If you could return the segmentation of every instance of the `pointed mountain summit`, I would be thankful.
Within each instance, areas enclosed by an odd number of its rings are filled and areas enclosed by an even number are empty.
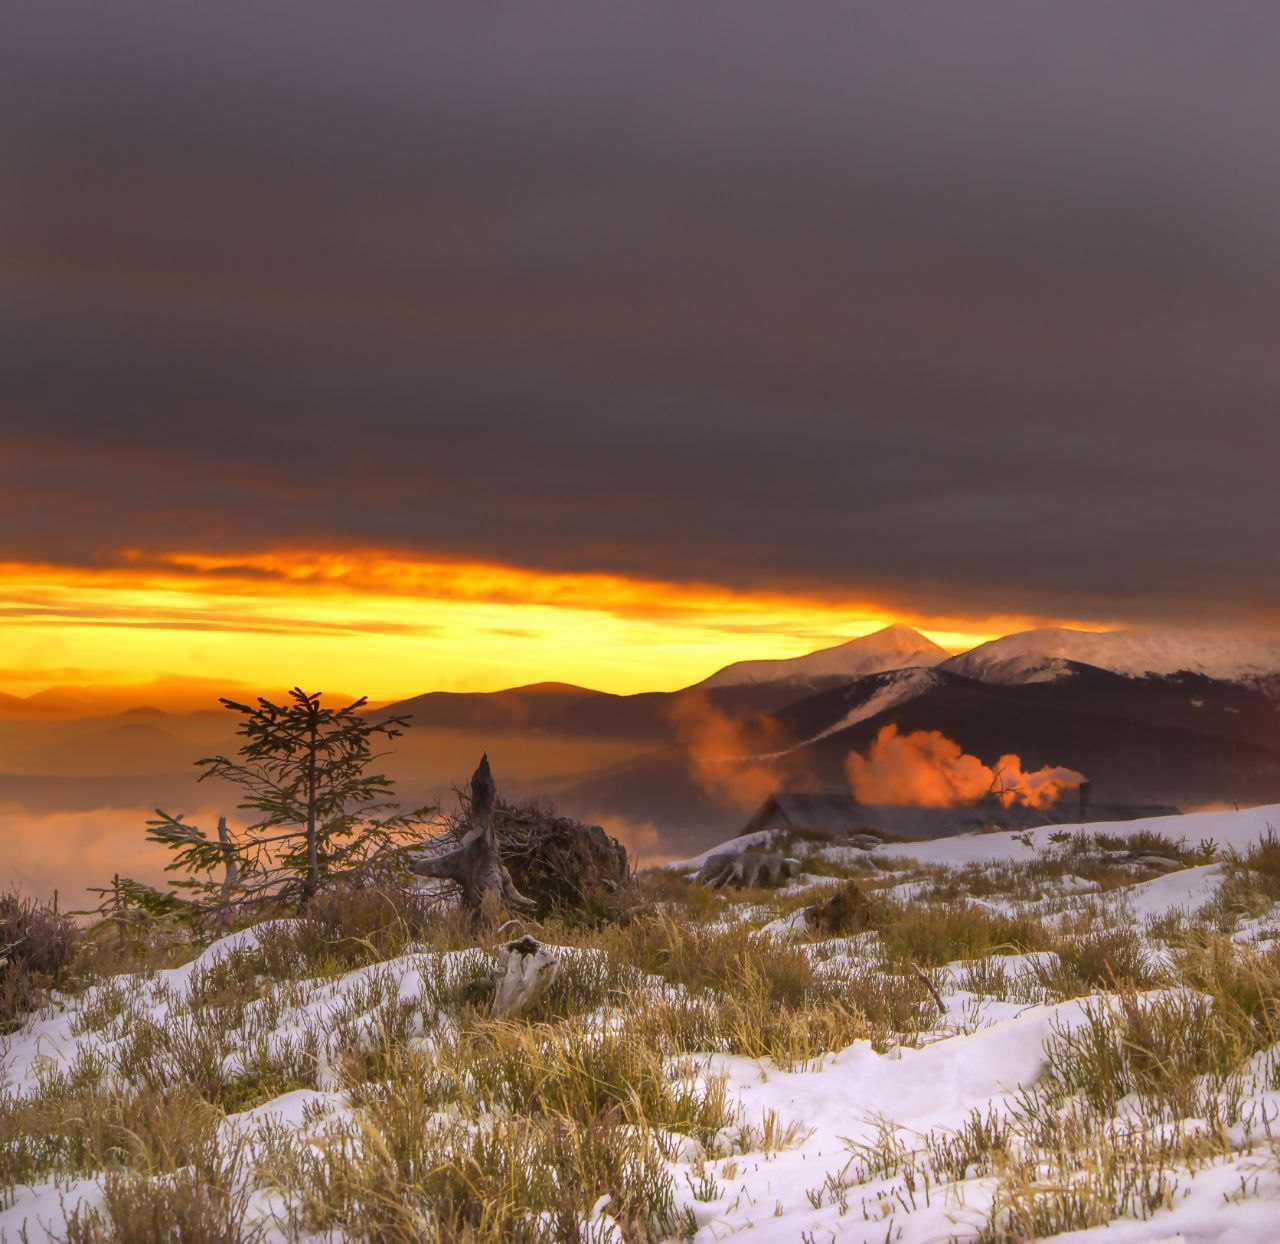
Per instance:
[[[722,669],[698,685],[707,688],[777,683],[811,686],[909,667],[932,667],[948,659],[947,651],[907,625],[895,624],[874,633],[795,658],[736,662]]]

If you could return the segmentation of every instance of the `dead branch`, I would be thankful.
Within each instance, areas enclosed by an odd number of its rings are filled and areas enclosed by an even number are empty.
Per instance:
[[[910,962],[909,965],[912,971],[928,989],[940,1012],[946,1013],[946,1006],[938,990],[926,973],[914,962]]]

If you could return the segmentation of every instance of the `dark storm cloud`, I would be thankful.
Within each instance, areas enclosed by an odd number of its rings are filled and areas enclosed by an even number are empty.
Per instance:
[[[0,556],[101,563],[125,547],[242,550],[281,544],[379,544],[531,565],[863,592],[926,611],[1010,610],[1129,619],[1279,611],[1280,161],[1271,130],[1280,109],[1276,9],[1242,5],[389,5],[60,6],[8,5],[0,115],[5,492],[0,497]]]

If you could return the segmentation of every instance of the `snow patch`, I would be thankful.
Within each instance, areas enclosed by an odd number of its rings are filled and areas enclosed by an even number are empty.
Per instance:
[[[844,730],[902,703],[920,696],[938,684],[940,680],[931,668],[909,668],[891,672],[882,686],[838,720],[811,737],[786,750],[794,751]]]

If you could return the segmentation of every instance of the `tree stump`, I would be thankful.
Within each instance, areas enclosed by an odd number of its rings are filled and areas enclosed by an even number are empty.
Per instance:
[[[484,910],[502,909],[503,905],[528,910],[535,905],[516,889],[498,851],[494,822],[497,793],[486,752],[472,777],[469,826],[457,848],[441,855],[411,860],[410,867],[416,875],[454,881],[461,887],[463,904],[477,917]]]
[[[805,922],[811,930],[831,936],[864,931],[874,925],[877,919],[876,908],[855,881],[850,881],[823,902],[805,909]]]

